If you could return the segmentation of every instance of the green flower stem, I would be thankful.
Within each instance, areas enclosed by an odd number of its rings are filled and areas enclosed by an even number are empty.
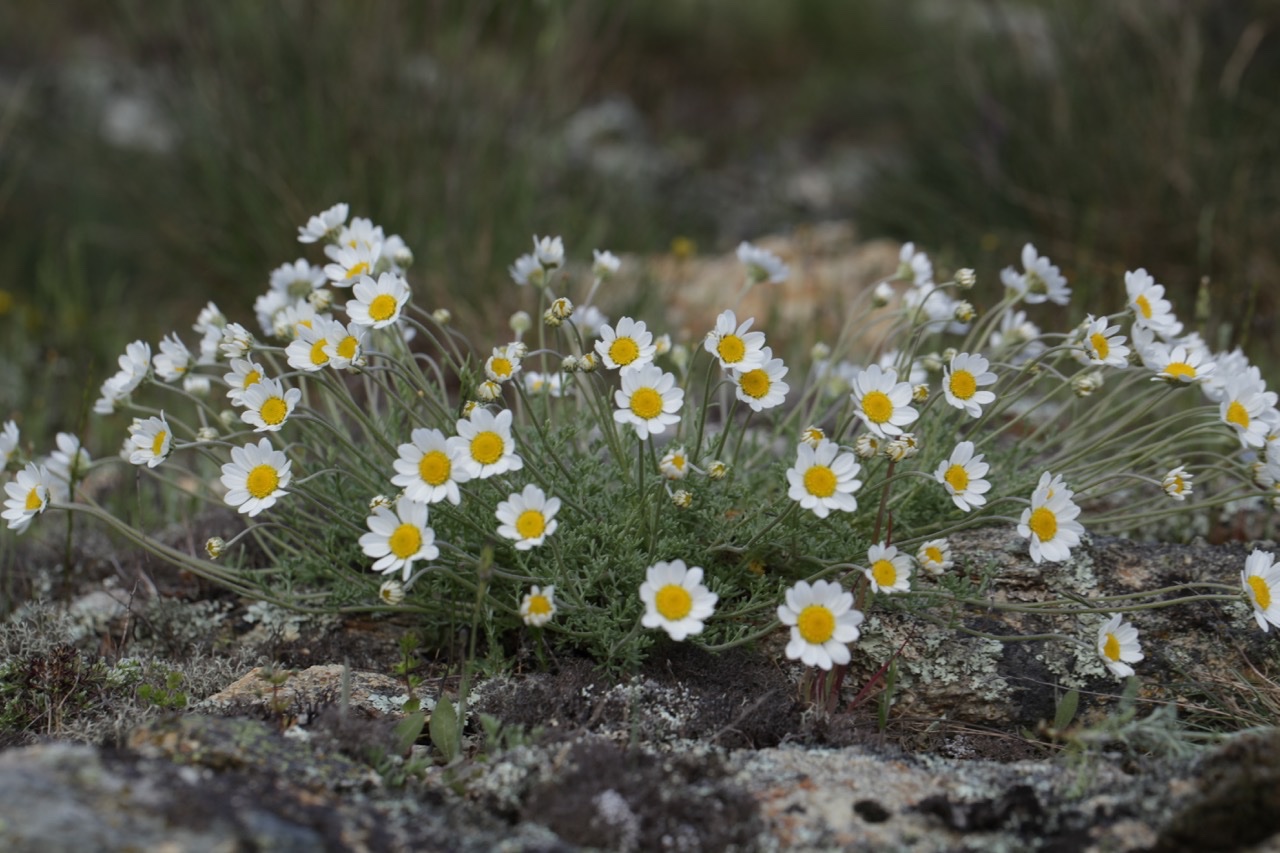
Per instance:
[[[546,423],[535,417],[531,419],[541,441],[541,446],[546,456],[549,456],[567,480],[572,481],[574,478],[569,468],[554,450],[546,429]],[[525,388],[521,382],[515,382],[518,399],[523,401],[530,411],[533,411],[532,406],[529,402]],[[521,444],[528,446],[520,435]]]
[[[712,356],[709,361],[707,372],[704,382],[702,403],[698,415],[696,435],[691,456],[694,461],[702,459],[702,443],[707,415],[710,407],[710,399],[716,385],[712,380],[713,372],[718,365],[718,361]]]
[[[730,407],[723,423],[722,429],[717,441],[716,447],[713,457],[717,459],[722,458],[723,449],[739,404],[739,400],[735,397]],[[723,388],[727,383],[721,383]],[[723,407],[723,400],[721,404]]]
[[[432,324],[441,329],[449,343],[448,349],[442,345],[440,339],[424,324],[405,314],[404,319],[416,329],[422,332],[437,348],[445,357],[447,365],[453,370],[456,375],[461,373],[462,367],[467,361],[459,350],[452,331],[438,324],[430,314],[423,309],[412,305],[410,309],[416,311],[423,317],[431,320]]]
[[[757,642],[782,627],[782,623],[775,618],[763,627],[732,640],[717,644],[706,644],[702,647],[711,652],[718,653],[749,644]]]
[[[774,528],[792,516],[799,507],[798,503],[787,498],[783,498],[778,501],[785,500],[788,502],[788,506],[770,522],[753,536],[744,546],[738,546],[738,553],[745,553]]]
[[[1131,524],[1135,522],[1147,521],[1180,513],[1186,510],[1180,506],[1174,506],[1163,510],[1144,512],[1127,512],[1133,507],[1125,507],[1126,511],[1122,514],[1113,514],[1101,513],[1091,517],[1091,523],[1095,525],[1108,525]],[[1197,501],[1194,505],[1196,509],[1205,509],[1223,505],[1256,494],[1253,489],[1243,489],[1233,492],[1227,492],[1210,499]]]

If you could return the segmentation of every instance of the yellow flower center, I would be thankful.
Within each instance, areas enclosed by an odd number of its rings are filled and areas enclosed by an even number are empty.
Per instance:
[[[30,490],[26,498],[24,506],[26,511],[34,511],[38,510],[43,506],[45,502],[39,487],[35,487]]]
[[[1144,294],[1139,294],[1135,300],[1135,304],[1143,318],[1149,320],[1152,316],[1152,309],[1150,303]]]
[[[956,370],[950,376],[950,389],[953,396],[966,401],[973,396],[977,388],[976,380],[972,373],[966,370]]]
[[[1048,286],[1046,281],[1035,271],[1028,271],[1026,277],[1027,291],[1032,294],[1043,295],[1048,293]]]
[[[944,474],[945,482],[957,493],[966,491],[970,479],[967,471],[963,465],[957,464],[952,464]]]
[[[1259,610],[1264,611],[1269,608],[1271,601],[1271,592],[1269,586],[1261,576],[1254,575],[1248,577],[1247,581],[1250,587]]]
[[[267,498],[275,492],[279,485],[279,474],[273,466],[263,463],[250,470],[246,478],[246,489],[252,497],[259,499]]]
[[[327,339],[318,339],[312,346],[310,352],[310,359],[312,364],[318,366],[323,366],[328,362],[329,358],[327,354],[325,354],[324,349],[327,344]]]
[[[1039,507],[1033,511],[1029,519],[1028,526],[1041,542],[1051,541],[1055,537],[1058,527],[1056,516],[1052,511],[1044,507]]]
[[[663,401],[661,396],[654,388],[638,388],[631,396],[630,405],[633,413],[642,419],[647,420],[655,418],[663,411]]]
[[[812,604],[805,607],[797,617],[797,628],[802,639],[808,643],[818,645],[826,642],[832,638],[835,632],[836,620],[830,609],[824,605]]]
[[[473,459],[483,465],[490,465],[495,463],[503,456],[505,444],[502,438],[498,433],[491,431],[486,431],[477,434],[471,441],[470,450]]]
[[[254,384],[258,383],[261,379],[261,373],[256,370],[251,370],[245,375],[241,390],[245,390]]]
[[[288,413],[288,407],[286,401],[282,398],[273,396],[264,401],[259,409],[259,413],[264,423],[273,426],[281,424],[285,419]]]
[[[691,594],[682,585],[668,584],[657,591],[655,595],[655,608],[662,617],[671,621],[677,621],[683,619],[691,612],[693,602]]]
[[[420,529],[413,524],[403,523],[389,537],[388,543],[392,553],[399,559],[405,559],[414,555],[420,550],[422,542],[422,534]]]
[[[541,616],[548,616],[552,614],[552,606],[550,600],[544,595],[538,594],[536,595],[530,595],[528,602],[527,609],[530,615]]]
[[[1196,378],[1196,372],[1195,368],[1186,362],[1172,362],[1164,368],[1164,373],[1181,380],[1189,380]]]
[[[863,397],[862,404],[863,411],[871,422],[882,425],[891,419],[893,412],[893,404],[888,395],[883,392],[876,390],[868,393]]]
[[[153,456],[160,456],[163,454],[164,446],[167,436],[167,432],[163,430],[159,430],[153,439],[151,448]]]
[[[368,310],[370,318],[376,322],[382,322],[388,320],[394,316],[398,309],[398,304],[395,298],[388,294],[380,294],[371,301]]]
[[[1121,649],[1120,643],[1114,633],[1108,632],[1105,637],[1102,650],[1104,656],[1111,661],[1119,661]]]
[[[349,360],[354,359],[356,352],[358,343],[357,339],[353,336],[348,335],[338,344],[336,349],[338,356],[344,359]]]
[[[496,356],[490,359],[489,367],[492,374],[498,377],[507,377],[511,375],[512,371],[512,364],[510,360],[504,357],[498,357]]]
[[[925,549],[926,558],[931,562],[941,564],[946,560],[941,549],[935,546],[930,546]]]
[[[747,395],[755,399],[763,398],[769,391],[772,384],[766,371],[762,369],[754,369],[742,375],[740,379],[740,386]]]
[[[835,493],[837,485],[837,478],[833,471],[827,466],[815,464],[806,471],[803,478],[804,486],[809,493],[820,498],[826,498]]]
[[[745,345],[741,338],[733,334],[728,334],[721,338],[717,346],[717,352],[720,358],[727,364],[735,364],[741,361],[745,355]]]
[[[350,267],[345,278],[348,280],[369,272],[370,268],[369,263],[361,261]]]
[[[439,450],[432,450],[421,457],[418,467],[420,477],[423,481],[432,486],[438,486],[444,483],[451,477],[451,461],[448,455]]]
[[[608,349],[610,359],[616,364],[624,366],[630,364],[639,357],[639,348],[634,340],[629,337],[618,337],[613,340]]]
[[[1093,333],[1090,337],[1090,342],[1097,359],[1104,360],[1108,357],[1110,350],[1110,345],[1106,337],[1101,333]]]
[[[543,535],[546,528],[545,517],[541,511],[534,509],[527,509],[518,516],[515,523],[515,528],[523,539],[533,539]]]
[[[1172,479],[1170,487],[1174,494],[1181,494],[1185,488],[1185,482],[1182,476],[1176,474]]]
[[[1238,401],[1233,400],[1229,405],[1226,417],[1226,422],[1238,426],[1243,429],[1248,429],[1250,422],[1250,417],[1246,408]]]
[[[883,588],[891,587],[897,582],[897,570],[892,561],[886,559],[882,559],[875,562],[871,568],[872,575],[878,585]]]

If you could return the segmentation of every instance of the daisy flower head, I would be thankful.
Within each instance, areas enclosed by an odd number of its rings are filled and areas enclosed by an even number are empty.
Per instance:
[[[657,348],[653,345],[653,335],[648,331],[644,322],[635,320],[629,317],[621,317],[615,328],[605,323],[599,330],[600,340],[596,341],[594,349],[608,369],[635,370],[653,362]]]
[[[493,347],[492,355],[486,360],[484,367],[485,373],[489,380],[500,383],[510,380],[521,370],[521,359],[515,346]]]
[[[545,281],[545,273],[536,256],[532,254],[525,254],[518,257],[508,270],[510,276],[515,283],[520,286],[525,286],[532,284],[537,287],[541,287]]]
[[[603,280],[608,278],[617,273],[621,265],[621,260],[611,252],[593,249],[593,261],[592,270],[594,276]]]
[[[1167,382],[1171,384],[1188,384],[1197,382],[1214,371],[1216,365],[1206,358],[1205,352],[1200,349],[1179,344],[1172,347],[1157,345],[1151,354],[1154,362],[1152,369],[1158,373],[1153,379]]]
[[[1273,553],[1255,549],[1246,560],[1241,576],[1243,590],[1253,610],[1253,615],[1259,627],[1265,632],[1269,631],[1270,625],[1280,627],[1280,566],[1275,565]]]
[[[538,238],[535,234],[533,238],[534,248],[533,254],[542,268],[549,271],[557,269],[564,265],[565,251],[561,236],[550,236]]]
[[[1097,639],[1097,651],[1104,664],[1116,677],[1125,678],[1134,674],[1133,667],[1129,664],[1141,662],[1144,658],[1138,638],[1138,631],[1132,624],[1124,620],[1121,614],[1112,614],[1099,628]]]
[[[193,362],[191,352],[175,333],[171,333],[159,343],[159,352],[152,358],[152,365],[156,375],[166,382],[173,382],[181,378],[186,374]]]
[[[456,421],[457,435],[449,439],[450,447],[459,450],[455,458],[460,459],[463,468],[470,479],[485,479],[492,476],[522,469],[523,461],[516,451],[511,429],[512,414],[509,409],[502,410],[496,415],[486,409],[476,406],[467,418]]]
[[[1153,277],[1142,267],[1137,270],[1125,272],[1125,284],[1128,307],[1134,312],[1134,323],[1136,327],[1146,328],[1166,340],[1174,337],[1181,333],[1183,327],[1173,314],[1171,302],[1164,298],[1165,290],[1164,286],[1156,283]]]
[[[363,354],[363,343],[368,328],[352,322],[344,325],[337,321],[333,321],[335,325],[330,328],[323,353],[328,357],[330,366],[335,369],[347,369],[361,367],[365,362]]]
[[[20,431],[15,421],[9,420],[4,423],[3,428],[0,432],[0,470],[4,469],[14,457],[20,441]]]
[[[1165,474],[1162,480],[1162,489],[1172,498],[1178,501],[1184,501],[1188,495],[1192,494],[1193,476],[1182,466],[1178,466]]]
[[[789,268],[776,254],[743,240],[738,247],[736,252],[738,260],[746,266],[749,280],[753,283],[782,283],[789,277]]]
[[[923,252],[916,252],[914,242],[905,242],[900,249],[899,265],[895,275],[895,279],[907,281],[918,287],[933,283],[934,269],[929,257]]]
[[[311,216],[305,225],[299,227],[298,241],[302,243],[312,243],[325,240],[333,239],[341,229],[346,221],[349,211],[349,206],[345,203],[338,203],[319,214]]]
[[[118,362],[120,370],[115,375],[117,386],[122,395],[126,396],[134,391],[146,377],[150,369],[152,352],[150,346],[147,342],[139,340],[128,344],[124,355],[119,357]]]
[[[670,480],[681,480],[686,478],[690,469],[690,465],[684,446],[669,448],[659,462],[659,469],[663,476]]]
[[[790,639],[785,651],[788,659],[799,660],[805,665],[830,670],[833,665],[848,664],[851,658],[848,644],[857,640],[860,635],[859,627],[864,620],[863,614],[853,608],[853,596],[835,582],[820,580],[812,583],[802,580],[785,592],[785,602],[776,609],[777,618],[785,625],[790,627]]]
[[[1223,422],[1234,429],[1243,446],[1259,448],[1264,446],[1277,416],[1275,410],[1277,394],[1265,390],[1265,385],[1245,373],[1236,375],[1227,380],[1220,404],[1220,417]]]
[[[640,441],[646,440],[650,435],[663,433],[666,428],[679,422],[679,412],[683,404],[684,390],[676,386],[675,375],[663,371],[658,366],[650,364],[634,370],[622,371],[621,376],[621,389],[615,392],[615,402],[618,407],[613,414],[617,423],[632,424]]]
[[[22,470],[18,471],[14,479],[4,485],[7,498],[4,503],[5,509],[0,515],[7,523],[8,528],[20,533],[24,532],[33,518],[47,508],[53,494],[51,476],[45,467],[29,462]]]
[[[1040,337],[1042,333],[1037,325],[1028,320],[1024,311],[1007,310],[1002,314],[999,328],[991,333],[990,342],[993,351],[1001,353],[1003,357],[1016,366],[1039,357],[1047,347]]]
[[[297,337],[288,344],[285,350],[288,366],[308,373],[318,371],[330,365],[331,359],[328,351],[331,343],[337,335],[345,335],[345,327],[339,321],[317,318],[307,325],[296,325]]]
[[[909,382],[899,382],[896,370],[892,368],[885,369],[878,365],[871,365],[857,375],[852,382],[852,398],[855,404],[855,413],[873,433],[882,438],[891,438],[900,434],[918,418],[918,412],[908,404],[912,401],[913,387]]]
[[[554,597],[555,585],[549,585],[542,587],[532,585],[529,592],[523,596],[520,606],[520,615],[525,624],[531,627],[541,627],[548,623],[554,616],[557,610]]]
[[[866,459],[872,459],[879,455],[883,447],[888,444],[885,440],[867,432],[859,435],[855,441],[854,448],[854,452],[859,458]]]
[[[315,291],[323,288],[327,280],[322,268],[312,266],[307,260],[300,258],[292,263],[286,263],[272,271],[269,281],[270,290],[292,300],[305,300]]]
[[[1212,360],[1217,364],[1215,371],[1200,383],[1200,388],[1205,397],[1212,402],[1221,403],[1226,395],[1226,384],[1242,374],[1247,374],[1265,388],[1260,371],[1257,367],[1250,365],[1247,357],[1239,347],[1229,352],[1221,352],[1214,355]]]
[[[271,441],[264,436],[257,444],[249,444],[231,449],[231,461],[221,466],[221,482],[228,490],[223,500],[230,506],[237,508],[238,512],[253,517],[272,506],[278,498],[286,494],[286,488],[291,480],[291,462],[283,451],[273,449]]]
[[[791,387],[783,379],[788,371],[781,358],[773,358],[771,349],[766,346],[761,351],[762,362],[759,366],[743,369],[733,369],[729,375],[735,387],[737,399],[747,404],[755,413],[781,405]]]
[[[1006,268],[1001,275],[1002,280],[1006,285],[1018,292],[1027,304],[1035,304],[1050,302],[1060,305],[1068,304],[1071,290],[1059,268],[1051,263],[1047,257],[1039,255],[1032,244],[1026,243],[1022,250],[1023,273],[1017,273],[1011,268]]]
[[[1033,493],[1030,507],[1024,509],[1017,527],[1018,534],[1030,541],[1030,552],[1034,563],[1038,564],[1045,560],[1056,562],[1066,561],[1070,555],[1070,549],[1079,543],[1084,529],[1076,519],[1080,512],[1079,507],[1071,500],[1070,491],[1060,490],[1050,495],[1051,490],[1042,488]]]
[[[379,590],[379,597],[382,602],[390,606],[396,606],[403,602],[405,595],[403,584],[399,581],[394,579],[388,579],[381,584]]]
[[[852,513],[858,508],[854,494],[861,488],[862,482],[856,478],[861,467],[852,453],[842,451],[836,443],[823,439],[816,448],[804,443],[798,444],[795,465],[786,472],[789,487],[788,496],[799,503],[801,508],[811,510],[818,518],[825,518],[833,509]]]
[[[469,481],[471,477],[459,444],[450,442],[439,429],[415,428],[411,434],[411,442],[398,446],[399,457],[393,463],[396,473],[391,480],[392,484],[403,488],[406,498],[426,504],[447,500],[455,506],[460,504],[461,497],[458,484]]]
[[[386,240],[385,233],[381,226],[374,224],[371,219],[362,217],[354,217],[349,224],[341,229],[336,239],[336,243],[342,246],[353,248],[359,246],[373,247],[385,244]],[[330,253],[331,247],[326,247],[326,254]]]
[[[940,575],[948,569],[954,566],[949,542],[945,537],[924,542],[918,549],[915,556],[917,561],[924,570],[934,575]]]
[[[819,425],[813,424],[803,429],[800,435],[800,443],[806,444],[815,449],[826,437],[825,431]]]
[[[56,450],[52,451],[45,465],[58,489],[58,500],[66,500],[69,496],[69,487],[72,480],[81,481],[88,470],[92,460],[90,454],[85,450],[77,436],[71,433],[60,432],[55,435]]]
[[[949,405],[964,410],[972,417],[976,418],[981,415],[982,407],[994,401],[996,395],[990,391],[980,390],[983,386],[995,384],[998,376],[988,370],[989,362],[980,355],[964,353],[960,353],[952,357],[948,366],[944,370],[942,383],[945,396]]]
[[[584,339],[598,337],[605,326],[609,324],[609,318],[600,309],[593,305],[589,305],[576,311],[567,320],[577,328]]]
[[[222,328],[218,349],[222,356],[228,359],[243,358],[247,356],[253,348],[255,341],[253,334],[240,323],[229,323]]]
[[[359,241],[354,245],[326,245],[326,255],[333,261],[324,267],[324,274],[335,287],[351,287],[365,277],[373,277],[381,254],[381,244],[369,245]]]
[[[167,457],[172,447],[172,434],[163,413],[157,417],[153,416],[144,420],[135,420],[129,429],[131,450],[129,461],[135,465],[153,468],[161,464]]]
[[[375,572],[390,573],[402,569],[402,580],[408,581],[414,561],[435,559],[439,554],[433,529],[428,526],[428,505],[402,497],[396,501],[395,510],[379,506],[365,519],[370,531],[360,536],[359,543],[365,555],[376,559],[371,568]]]
[[[646,570],[646,579],[640,586],[639,595],[647,610],[641,620],[643,628],[663,628],[673,640],[682,641],[689,636],[701,633],[705,622],[713,613],[718,596],[702,583],[704,570],[699,567],[686,568],[684,560],[678,559],[671,561],[659,561]]]
[[[1118,334],[1120,325],[1108,325],[1108,318],[1104,316],[1095,318],[1091,314],[1086,317],[1085,323],[1081,331],[1081,338],[1079,348],[1073,350],[1073,354],[1080,363],[1092,365],[1105,365],[1122,368],[1127,366],[1130,349],[1125,345],[1126,337]]]
[[[522,492],[509,495],[508,500],[498,503],[496,515],[499,522],[498,535],[514,540],[517,550],[529,550],[542,544],[546,537],[554,534],[559,524],[554,518],[562,503],[557,497],[548,497],[537,485],[530,483],[525,486]]]
[[[765,335],[760,331],[749,332],[755,318],[748,318],[739,324],[733,311],[727,309],[717,317],[715,328],[707,334],[704,344],[704,349],[719,360],[722,369],[749,369],[760,365],[764,360],[762,351],[765,343]]]
[[[302,393],[298,388],[285,389],[280,380],[271,378],[264,378],[245,389],[241,398],[246,410],[241,415],[242,421],[254,427],[256,432],[273,431],[280,430],[297,405]]]
[[[564,391],[563,378],[560,373],[549,372],[544,374],[538,371],[526,371],[522,374],[526,391],[530,394],[546,394],[555,398],[561,397]]]
[[[893,593],[910,591],[911,559],[909,555],[899,553],[897,547],[892,545],[876,544],[870,547],[867,554],[868,566],[865,570],[864,574],[874,592]]]
[[[227,396],[234,406],[244,405],[244,395],[247,390],[262,381],[265,376],[265,370],[261,365],[246,359],[237,358],[230,361],[231,371],[224,375],[223,379],[228,385]]]
[[[403,278],[392,273],[381,273],[376,282],[369,276],[363,274],[353,287],[353,294],[356,298],[346,303],[346,310],[351,321],[358,325],[378,329],[392,325],[400,319],[401,313],[410,296],[409,286]]]
[[[1056,474],[1046,471],[1041,474],[1034,491],[1044,491],[1047,498],[1053,498],[1060,495],[1064,495],[1069,499],[1074,496],[1074,491],[1068,487],[1062,474]]]

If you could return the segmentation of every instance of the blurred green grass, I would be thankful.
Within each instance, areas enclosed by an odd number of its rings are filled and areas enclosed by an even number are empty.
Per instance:
[[[1202,276],[1209,276],[1211,342],[1245,345],[1269,358],[1280,217],[1280,117],[1274,95],[1280,78],[1280,13],[1274,3],[975,3],[724,0],[481,2],[220,2],[63,0],[0,5],[0,292],[1,352],[11,368],[0,382],[0,416],[21,418],[25,435],[45,446],[55,429],[84,430],[87,406],[127,340],[183,330],[208,298],[243,320],[272,268],[303,253],[293,234],[306,217],[339,200],[403,236],[415,252],[419,299],[450,307],[465,324],[498,330],[506,324],[506,267],[536,233],[562,233],[573,250],[661,251],[679,234],[715,251],[756,234],[725,234],[723,198],[691,199],[679,186],[692,171],[760,164],[766,194],[777,150],[793,144],[814,157],[844,143],[872,145],[895,156],[857,198],[838,199],[832,211],[856,218],[864,234],[913,239],[945,261],[978,266],[988,283],[1028,239],[1064,265],[1088,311],[1118,308],[1123,269],[1144,265],[1171,287],[1180,313],[1189,318]],[[564,123],[581,108],[624,92],[645,116],[656,144],[685,154],[675,175],[639,187],[584,168],[565,150]],[[98,105],[137,90],[153,99],[173,144],[166,152],[147,148],[146,113],[133,115],[142,147],[110,143]],[[809,214],[780,204],[767,224],[784,231]]]

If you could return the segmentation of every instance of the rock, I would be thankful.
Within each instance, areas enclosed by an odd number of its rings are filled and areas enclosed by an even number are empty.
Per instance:
[[[230,685],[201,702],[201,709],[220,714],[313,715],[319,709],[340,704],[345,699],[351,712],[368,718],[401,717],[402,707],[409,696],[404,682],[383,674],[353,670],[341,665],[317,665],[295,672],[256,667]],[[419,699],[425,709],[434,707],[435,690],[419,689]]]

